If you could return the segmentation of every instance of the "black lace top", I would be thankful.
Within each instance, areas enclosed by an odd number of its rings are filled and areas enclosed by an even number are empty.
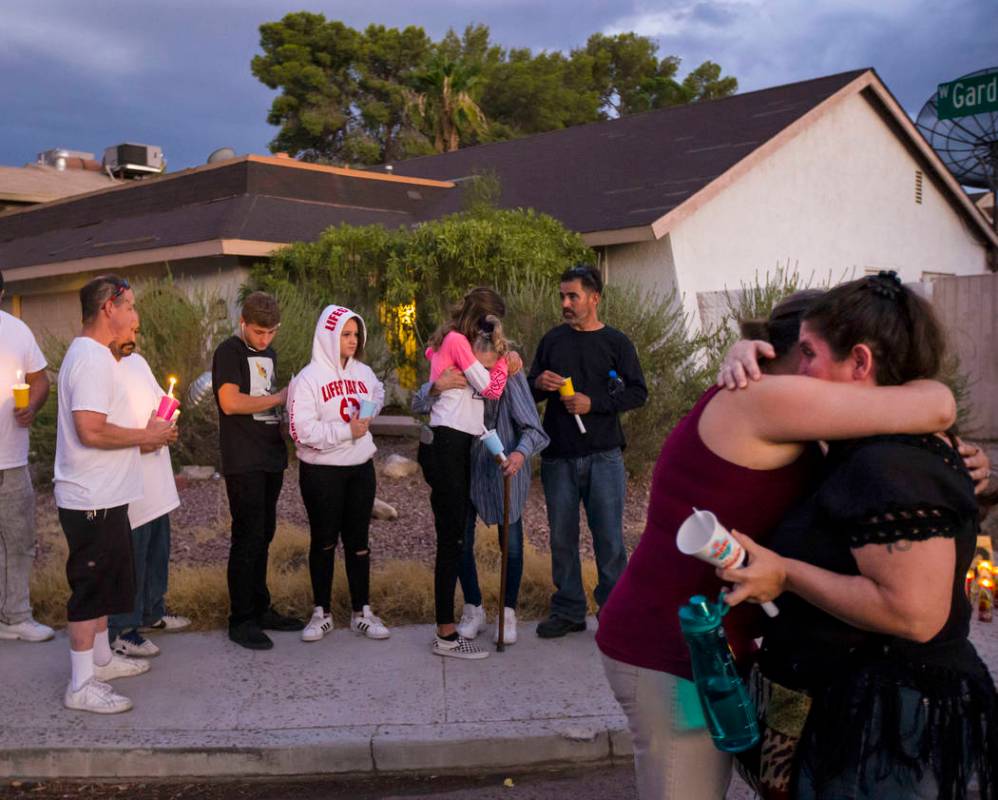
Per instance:
[[[953,538],[956,550],[951,609],[946,623],[930,644],[966,639],[971,613],[963,588],[965,575],[974,555],[978,525],[973,485],[958,455],[948,443],[935,436],[898,435],[873,437],[833,444],[826,460],[826,474],[817,492],[786,517],[772,537],[769,545],[777,552],[842,574],[859,575],[851,550],[871,543],[888,544],[938,537]],[[856,629],[787,592],[778,601],[780,615],[767,623],[763,661],[773,679],[792,688],[807,689],[835,674],[855,652],[893,641],[890,637]]]

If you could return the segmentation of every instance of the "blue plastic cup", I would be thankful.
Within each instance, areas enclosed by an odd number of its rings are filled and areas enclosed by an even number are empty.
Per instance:
[[[358,415],[359,419],[366,419],[374,416],[377,409],[376,403],[366,399],[361,400],[360,409]]]
[[[504,446],[496,430],[487,430],[480,438],[488,451],[491,455],[505,462]]]

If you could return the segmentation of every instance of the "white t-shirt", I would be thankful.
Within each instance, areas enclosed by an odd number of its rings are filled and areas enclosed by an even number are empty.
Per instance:
[[[14,417],[13,385],[18,383],[17,372],[22,371],[21,382],[25,382],[25,376],[29,373],[38,372],[45,368],[46,362],[30,329],[20,320],[6,312],[0,311],[0,470],[25,466],[28,462],[29,430],[17,424]]]
[[[133,530],[170,512],[180,505],[168,447],[163,447],[153,452],[140,454],[144,497],[131,503],[128,510],[130,525]],[[147,361],[140,355],[136,353],[121,359],[117,366],[124,376],[125,391],[135,420],[148,420],[150,414],[158,408],[160,400],[165,394],[153,375]]]
[[[125,374],[107,347],[88,337],[80,336],[71,342],[59,371],[58,384],[58,418],[54,489],[57,507],[73,510],[96,510],[127,505],[143,497],[140,455],[138,446],[108,450],[84,446],[79,440],[73,417],[73,411],[91,411],[106,415],[107,422],[123,427],[136,428],[145,426],[147,418],[140,421],[135,418],[123,385]]]

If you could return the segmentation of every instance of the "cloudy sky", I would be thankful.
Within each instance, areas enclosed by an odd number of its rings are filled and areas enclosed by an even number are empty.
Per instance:
[[[739,79],[741,92],[872,65],[910,113],[914,115],[940,82],[998,63],[998,25],[995,21],[995,0],[645,0],[314,0],[162,0],[158,3],[115,0],[4,2],[0,24],[0,96],[5,114],[0,130],[0,165],[18,165],[33,161],[38,152],[55,146],[100,153],[110,144],[131,141],[162,145],[171,170],[201,164],[213,149],[228,145],[240,152],[265,152],[275,130],[265,122],[273,93],[251,76],[248,63],[258,51],[258,26],[296,10],[316,11],[360,29],[372,22],[389,26],[422,25],[433,38],[472,22],[488,24],[494,40],[503,45],[567,51],[582,44],[591,33],[633,31],[656,38],[662,54],[678,54],[689,68],[709,58]]]

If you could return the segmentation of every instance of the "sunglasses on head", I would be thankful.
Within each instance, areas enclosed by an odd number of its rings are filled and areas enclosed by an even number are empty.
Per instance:
[[[127,279],[121,279],[112,283],[115,287],[113,292],[109,299],[114,302],[123,295],[125,291],[129,290],[131,288]]]

